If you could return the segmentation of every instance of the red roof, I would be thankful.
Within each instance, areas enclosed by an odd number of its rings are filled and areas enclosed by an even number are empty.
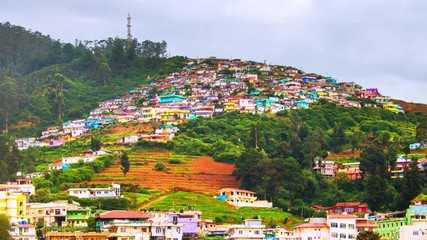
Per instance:
[[[115,211],[111,211],[104,213],[100,214],[99,218],[102,219],[149,219],[150,217],[150,215],[148,214],[135,211],[117,210],[113,210]]]
[[[367,204],[366,203],[354,202],[339,202],[337,203],[336,203],[335,207],[367,207]]]

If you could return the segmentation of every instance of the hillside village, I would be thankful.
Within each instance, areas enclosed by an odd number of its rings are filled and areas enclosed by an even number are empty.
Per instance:
[[[294,68],[247,61],[212,58],[200,59],[188,59],[187,64],[182,70],[164,78],[154,80],[128,92],[121,98],[107,100],[99,104],[98,108],[92,110],[87,118],[67,121],[60,126],[53,126],[42,133],[40,137],[19,139],[15,141],[19,149],[25,149],[29,147],[60,146],[76,139],[91,137],[89,131],[121,123],[135,123],[139,124],[156,123],[153,132],[140,131],[135,135],[116,138],[116,144],[130,146],[140,140],[166,142],[171,141],[179,129],[179,123],[203,117],[212,117],[228,112],[238,112],[250,114],[268,114],[302,108],[308,108],[320,101],[327,101],[347,107],[380,107],[396,113],[404,112],[400,106],[374,88],[365,89],[354,83],[340,82],[330,77],[325,77],[312,73],[305,73]],[[87,227],[89,217],[95,218],[97,232],[76,231],[72,232],[43,231],[45,239],[165,239],[177,240],[204,237],[219,237],[229,239],[281,239],[285,240],[344,239],[354,239],[362,231],[375,231],[385,239],[425,239],[427,235],[427,210],[425,200],[415,201],[406,212],[395,213],[373,214],[364,202],[342,202],[332,206],[311,206],[316,211],[326,212],[324,217],[306,219],[306,223],[298,224],[291,228],[280,226],[270,226],[265,220],[257,218],[242,220],[242,224],[233,225],[216,223],[211,219],[204,219],[201,211],[189,209],[173,210],[166,212],[149,211],[144,209],[140,212],[112,210],[95,215],[90,208],[80,206],[77,201],[58,201],[47,203],[30,202],[28,197],[34,194],[35,189],[31,182],[32,178],[42,176],[46,173],[29,173],[16,181],[0,186],[0,211],[10,214],[13,225],[11,233],[15,239],[36,239],[36,224],[41,221],[45,226],[60,227]],[[254,192],[241,189],[219,189],[217,199],[235,207],[274,208],[271,202],[257,199]],[[358,162],[339,164],[333,161],[322,161],[318,159],[315,163],[314,170],[329,178],[343,173],[353,180],[362,178]],[[115,183],[108,187],[68,188],[67,195],[79,198],[123,198],[120,185]],[[49,165],[49,172],[70,170],[72,164],[92,162],[99,157],[114,152],[104,149],[96,151],[89,149],[76,156],[68,156]],[[404,168],[413,161],[403,154],[397,159],[395,167],[389,169],[393,179],[403,178]],[[420,172],[427,168],[427,158],[418,159]],[[413,150],[425,148],[425,143],[415,143],[410,146]]]
[[[134,143],[139,138],[150,141],[161,141],[165,142],[171,140],[178,129],[172,125],[199,117],[211,117],[227,112],[236,112],[255,114],[267,114],[294,109],[309,108],[313,104],[320,101],[327,101],[347,107],[381,107],[396,113],[404,112],[400,104],[394,104],[390,97],[381,95],[376,88],[364,88],[353,82],[339,82],[331,77],[326,77],[313,73],[304,73],[300,70],[290,67],[245,61],[238,59],[230,60],[211,57],[198,59],[187,59],[187,65],[179,72],[174,73],[167,77],[153,81],[148,77],[149,84],[140,87],[126,92],[122,98],[112,99],[101,102],[98,108],[91,110],[88,119],[72,120],[65,122],[60,126],[54,126],[42,132],[39,138],[26,138],[16,140],[19,149],[25,149],[29,146],[59,146],[70,140],[83,136],[87,131],[104,127],[116,123],[136,122],[141,123],[157,122],[162,124],[153,134],[146,134],[117,140],[123,143]]]
[[[22,138],[15,141],[19,149],[25,149],[31,146],[60,146],[69,141],[84,137],[88,131],[98,129],[118,123],[137,123],[142,124],[157,123],[158,127],[152,132],[140,131],[135,135],[121,137],[115,140],[117,144],[130,145],[134,144],[139,140],[165,142],[171,141],[179,129],[178,124],[184,121],[188,121],[201,117],[213,117],[228,112],[238,112],[250,114],[267,114],[303,108],[307,108],[319,101],[327,101],[347,107],[380,107],[398,114],[404,112],[399,104],[394,104],[390,97],[381,95],[377,88],[368,88],[364,89],[358,84],[351,82],[339,82],[335,79],[330,77],[324,77],[314,73],[306,73],[291,67],[246,61],[238,59],[231,60],[212,57],[211,58],[187,59],[187,65],[179,72],[174,73],[167,77],[151,81],[148,76],[149,83],[125,93],[122,98],[110,99],[100,103],[98,108],[91,110],[88,119],[80,119],[67,121],[60,126],[54,126],[42,132],[40,138]],[[341,172],[353,179],[361,177],[358,163],[337,164],[331,161],[316,162],[315,170],[328,177],[332,177]],[[403,168],[412,161],[402,156],[397,160],[406,162],[396,165],[394,169],[390,169],[394,178],[403,178]],[[57,169],[68,168],[68,163],[63,161],[57,162],[48,167]],[[427,166],[427,158],[418,159],[420,171],[424,171]],[[409,146],[413,150],[425,148],[426,143],[414,143]],[[74,156],[74,164],[83,157]],[[93,157],[85,160],[85,162],[92,161]]]

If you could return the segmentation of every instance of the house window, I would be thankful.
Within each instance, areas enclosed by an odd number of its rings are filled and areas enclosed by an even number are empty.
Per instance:
[[[346,228],[346,224],[344,223],[340,223],[340,228]]]
[[[243,234],[243,231],[241,230],[239,230],[239,234]]]
[[[418,236],[419,235],[419,231],[418,230],[414,230],[416,231],[413,231],[413,236]]]
[[[346,234],[342,233],[340,233],[340,237],[341,239],[345,239],[346,238]]]
[[[156,234],[161,234],[161,228],[157,227],[159,228],[156,228]]]
[[[350,229],[354,229],[355,225],[354,227],[354,224],[348,224],[348,228]]]
[[[257,230],[255,230],[254,233],[256,235],[260,234],[261,233]]]
[[[358,228],[357,231],[360,232],[364,231],[364,229],[362,228]]]
[[[331,228],[337,228],[338,227],[338,223],[332,222],[331,223]]]
[[[181,228],[179,226],[176,230],[177,233],[180,234],[181,234]]]
[[[178,222],[178,217],[177,216],[173,216],[173,222]]]
[[[331,235],[332,238],[337,238],[338,237],[338,233],[334,232],[332,232]]]
[[[353,234],[349,234],[348,237],[348,239],[355,239],[355,235]]]
[[[352,207],[348,208],[345,208],[345,212],[349,212],[350,213],[354,212],[354,208]]]
[[[141,230],[142,232],[146,232],[148,230],[145,228],[141,228]]]
[[[120,228],[120,232],[126,232],[126,228]]]

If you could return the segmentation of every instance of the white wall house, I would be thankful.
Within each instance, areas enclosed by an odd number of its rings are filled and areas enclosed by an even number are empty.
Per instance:
[[[266,226],[261,224],[261,219],[246,219],[242,225],[238,225],[230,226],[229,229],[229,238],[227,238],[231,240],[244,239],[264,239],[265,236],[263,230]]]
[[[71,196],[75,196],[79,198],[117,198],[121,197],[120,188],[120,184],[112,184],[112,187],[104,188],[68,188],[67,193]]]
[[[218,199],[226,201],[229,204],[238,207],[256,207],[271,208],[273,207],[272,203],[265,200],[257,200],[256,193],[251,191],[240,189],[228,188],[224,188],[219,191],[219,194]]]

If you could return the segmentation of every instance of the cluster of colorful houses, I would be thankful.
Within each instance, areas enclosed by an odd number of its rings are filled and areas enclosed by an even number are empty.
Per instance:
[[[30,138],[18,139],[16,143],[20,149],[25,149],[31,146],[57,146],[62,145],[67,141],[80,137],[90,130],[104,127],[115,123],[128,122],[158,122],[162,125],[151,134],[144,133],[117,140],[121,143],[132,143],[138,139],[143,139],[151,141],[166,141],[171,140],[178,128],[171,126],[180,122],[200,117],[210,117],[227,112],[237,111],[244,113],[274,113],[285,110],[307,108],[312,104],[322,99],[348,107],[362,107],[360,99],[372,99],[363,106],[377,106],[395,112],[403,112],[401,106],[393,103],[390,97],[382,96],[376,88],[361,89],[362,87],[352,82],[338,82],[334,78],[326,77],[313,73],[306,73],[291,67],[246,61],[238,59],[231,60],[211,57],[211,58],[188,59],[185,67],[180,71],[128,92],[121,98],[107,100],[99,104],[97,108],[92,110],[88,118],[64,122],[62,126],[52,127],[42,132],[39,138]]]
[[[324,176],[330,178],[335,176],[338,174],[342,174],[346,175],[349,179],[360,179],[362,176],[362,172],[360,169],[360,162],[352,162],[339,164],[333,161],[323,161],[317,160],[315,164],[314,170],[319,172]],[[390,173],[392,179],[400,178],[404,178],[404,169],[412,163],[412,159],[406,158],[403,154],[397,158],[394,166],[389,166],[388,170]],[[421,172],[427,171],[427,159],[425,157],[418,160],[418,167]]]
[[[17,179],[17,182],[0,185],[0,213],[6,214],[10,217],[11,225],[10,233],[13,240],[35,240],[38,236],[48,240],[68,240],[92,239],[105,240],[110,239],[119,240],[148,240],[152,239],[161,240],[171,240],[194,239],[201,235],[208,237],[217,236],[233,240],[243,239],[279,240],[354,239],[361,231],[374,231],[378,233],[385,239],[424,239],[427,235],[427,206],[424,202],[420,201],[410,206],[406,212],[371,215],[367,205],[363,203],[353,202],[338,203],[333,207],[313,206],[313,210],[322,210],[327,212],[327,216],[323,218],[314,218],[306,219],[305,223],[296,225],[291,229],[281,226],[269,226],[261,219],[246,219],[240,224],[218,224],[211,220],[202,218],[202,212],[193,209],[162,212],[158,211],[136,211],[114,210],[96,214],[88,207],[81,207],[79,203],[69,200],[45,203],[29,202],[29,196],[34,194],[34,187],[29,179]],[[257,200],[253,192],[239,189],[221,189],[218,197],[238,207],[272,207],[271,203]],[[112,188],[100,189],[91,188],[87,189],[79,188],[67,190],[70,195],[86,198],[108,198],[120,196],[120,187],[114,184]],[[96,231],[92,232],[82,231],[59,231],[65,227],[87,227],[90,216],[94,218]],[[56,231],[47,231],[48,227],[56,227]],[[36,225],[43,226],[37,230]]]

